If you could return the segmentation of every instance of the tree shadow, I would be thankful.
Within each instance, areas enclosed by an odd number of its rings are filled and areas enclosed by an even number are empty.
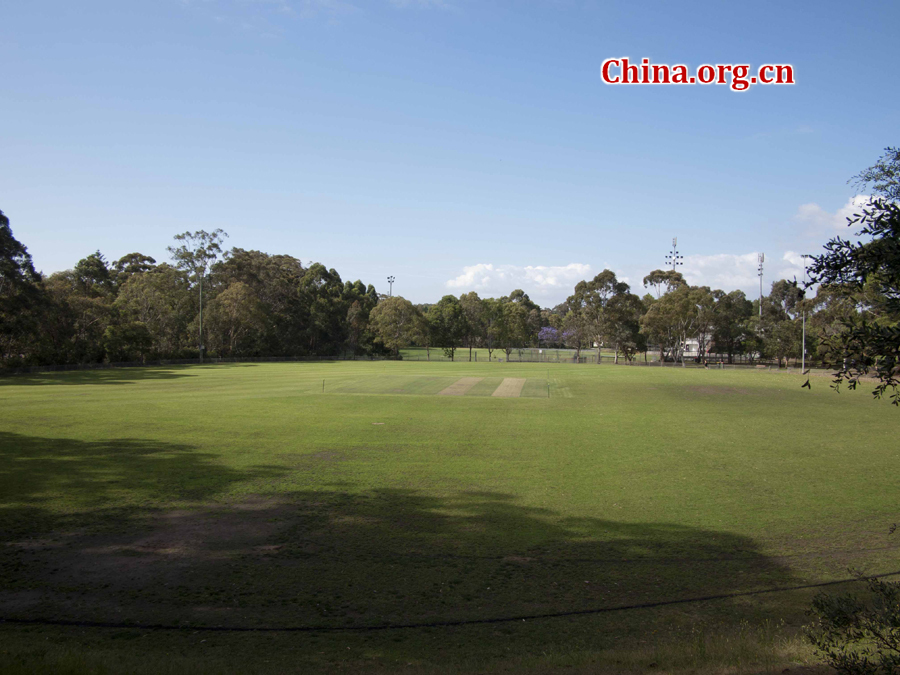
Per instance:
[[[256,363],[216,363],[205,364],[115,367],[79,370],[65,370],[35,373],[5,374],[0,377],[0,386],[75,385],[106,385],[127,384],[151,380],[171,380],[195,376],[204,370],[215,369],[228,369],[256,367]]]
[[[369,490],[348,483],[324,489],[222,502],[219,496],[238,481],[276,481],[286,469],[263,466],[239,471],[216,464],[216,457],[185,446],[124,438],[94,443],[0,434],[0,480],[6,501],[0,515],[6,583],[0,597],[0,616],[244,627],[337,628],[475,621],[572,612],[794,584],[790,568],[761,554],[751,538],[666,523],[630,523],[590,518],[565,518],[549,509],[521,504],[514,495],[480,491],[437,496],[414,490],[389,489]]]
[[[6,535],[74,523],[79,520],[91,526],[98,526],[104,518],[96,514],[108,509],[123,513],[132,510],[138,513],[147,506],[156,508],[168,502],[205,500],[217,495],[234,483],[255,476],[262,479],[275,479],[287,470],[283,467],[258,466],[246,471],[238,471],[220,464],[218,455],[199,451],[192,445],[128,438],[120,438],[97,441],[42,437],[0,432],[0,492],[3,496],[3,508],[0,514],[0,530]]]
[[[680,606],[675,615],[665,609],[605,610],[802,584],[785,562],[762,554],[752,538],[669,523],[635,523],[565,515],[523,502],[515,495],[481,490],[439,494],[413,489],[370,489],[343,476],[326,458],[306,459],[295,467],[259,466],[236,469],[222,465],[217,455],[188,446],[130,438],[90,442],[0,433],[0,575],[0,619],[67,621],[130,626],[223,627],[245,630],[287,629],[309,635],[308,640],[347,641],[348,629],[379,629],[350,634],[357,640],[372,640],[404,658],[432,659],[446,650],[451,635],[459,655],[504,656],[498,645],[521,654],[574,649],[590,640],[616,640],[626,628],[651,633],[679,617],[723,627],[754,617],[780,618],[786,604],[778,593]],[[317,473],[319,489],[278,492],[289,472]],[[397,631],[380,629],[391,626],[422,627]],[[249,497],[224,498],[245,489]]]

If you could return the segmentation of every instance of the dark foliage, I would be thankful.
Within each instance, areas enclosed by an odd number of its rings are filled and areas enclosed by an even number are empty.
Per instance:
[[[900,406],[898,371],[900,364],[900,204],[877,198],[867,209],[847,220],[850,227],[860,227],[858,237],[869,237],[867,241],[857,243],[837,237],[826,244],[826,254],[814,257],[810,270],[811,283],[818,283],[835,290],[852,299],[859,311],[842,319],[843,330],[827,338],[827,347],[831,363],[836,367],[834,386],[846,383],[849,388],[854,389],[864,376],[874,376],[879,381],[872,394],[879,399],[890,389],[892,404]]]

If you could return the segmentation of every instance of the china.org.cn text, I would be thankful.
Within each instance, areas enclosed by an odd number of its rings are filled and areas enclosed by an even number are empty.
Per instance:
[[[648,58],[643,58],[640,63],[631,63],[627,57],[605,59],[601,71],[603,81],[607,84],[660,84],[664,85],[717,84],[728,84],[733,91],[746,91],[750,86],[758,84],[771,85],[795,84],[792,64],[764,64],[755,69],[749,64],[703,64],[694,69],[684,64],[651,64]]]

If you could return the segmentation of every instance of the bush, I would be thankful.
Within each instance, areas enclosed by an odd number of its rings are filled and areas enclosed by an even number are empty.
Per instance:
[[[867,584],[868,598],[861,599],[853,595],[833,596],[822,594],[815,596],[810,614],[814,617],[813,624],[807,628],[807,634],[819,654],[840,673],[847,675],[869,675],[900,674],[900,582],[890,582],[875,578],[868,578],[858,575]]]

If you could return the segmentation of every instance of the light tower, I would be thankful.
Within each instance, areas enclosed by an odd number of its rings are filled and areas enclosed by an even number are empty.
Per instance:
[[[387,280],[389,284],[389,297],[392,297],[392,286],[396,278],[392,275],[387,277]]]
[[[760,286],[759,297],[759,316],[761,320],[762,314],[763,283],[763,273],[765,256],[764,253],[758,253],[758,274]]]
[[[805,372],[805,362],[806,346],[805,333],[806,335],[805,326],[805,306],[802,315],[802,344],[801,367],[801,372]],[[803,259],[804,275],[804,287],[808,279],[807,260],[812,257],[810,254],[801,254],[801,258]]]
[[[672,239],[672,250],[666,257],[666,264],[672,266],[672,270],[675,271],[677,267],[683,265],[683,256],[679,252],[677,248],[677,237]]]

